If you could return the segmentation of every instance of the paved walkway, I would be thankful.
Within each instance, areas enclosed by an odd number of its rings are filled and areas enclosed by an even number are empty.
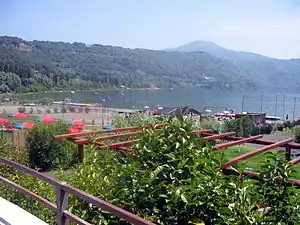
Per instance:
[[[47,223],[32,215],[26,211],[16,205],[15,205],[8,201],[0,197],[0,225],[47,225]]]

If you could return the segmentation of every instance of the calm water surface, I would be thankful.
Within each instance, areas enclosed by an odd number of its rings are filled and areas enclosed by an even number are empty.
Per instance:
[[[288,114],[291,119],[294,109],[294,101],[295,103],[295,119],[300,115],[300,92],[291,90],[280,91],[276,90],[262,91],[258,90],[254,91],[245,91],[219,90],[195,89],[174,89],[172,90],[166,90],[136,91],[138,90],[106,91],[76,92],[73,94],[69,92],[57,93],[39,93],[39,94],[22,97],[28,99],[38,99],[47,97],[51,97],[56,101],[60,101],[66,98],[70,98],[72,102],[87,103],[101,103],[108,107],[123,108],[142,108],[147,105],[151,107],[156,105],[167,106],[184,106],[188,105],[202,112],[205,108],[209,108],[215,111],[223,111],[226,107],[235,111],[233,112],[241,112],[243,107],[243,111],[260,112],[261,110],[269,115],[274,115],[281,116]],[[276,95],[277,97],[277,108],[276,105]],[[242,104],[243,100],[244,95],[244,104]]]

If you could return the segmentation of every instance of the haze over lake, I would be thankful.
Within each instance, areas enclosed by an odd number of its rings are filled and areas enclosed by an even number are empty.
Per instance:
[[[297,101],[300,97],[300,92],[296,90],[283,90],[285,91],[271,90],[266,91],[260,90],[245,91],[223,90],[193,89],[174,89],[172,90],[125,90],[80,92],[75,91],[75,93],[67,92],[52,92],[35,94],[22,97],[20,98],[33,99],[38,99],[47,97],[51,97],[55,101],[61,101],[65,98],[70,98],[72,102],[87,103],[100,103],[107,107],[120,108],[142,108],[146,106],[153,107],[157,105],[166,106],[190,106],[200,111],[204,111],[205,107],[212,109],[214,111],[218,111],[225,110],[225,106],[229,110],[231,109],[235,112],[242,112],[243,95],[244,97],[244,104],[243,111],[252,112],[260,112],[261,110],[272,116],[276,115],[281,117],[284,115],[289,114],[289,118],[292,118],[295,98],[296,96],[295,113],[295,119],[300,115],[300,105]],[[277,96],[277,108],[276,105],[276,94]]]

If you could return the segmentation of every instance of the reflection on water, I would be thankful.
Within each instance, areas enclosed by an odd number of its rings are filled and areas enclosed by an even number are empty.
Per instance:
[[[145,106],[154,106],[158,105],[165,106],[184,106],[188,105],[202,111],[206,108],[220,109],[224,108],[231,109],[237,112],[245,111],[260,112],[261,110],[269,115],[274,115],[281,116],[289,114],[290,119],[292,116],[295,102],[295,118],[299,115],[300,117],[300,92],[291,90],[282,92],[274,91],[263,91],[241,92],[226,90],[189,89],[174,89],[172,90],[166,90],[136,91],[138,90],[106,91],[76,92],[73,94],[70,92],[64,93],[39,93],[39,94],[22,97],[28,99],[36,99],[50,97],[55,101],[60,101],[66,98],[70,98],[72,102],[87,103],[98,103],[103,104],[108,107],[123,108],[142,108]],[[244,104],[242,107],[243,98],[244,94]],[[294,99],[296,96],[296,102]],[[299,98],[299,104],[297,101]]]

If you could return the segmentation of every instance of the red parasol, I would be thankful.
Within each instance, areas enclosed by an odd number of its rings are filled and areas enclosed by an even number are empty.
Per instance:
[[[55,119],[47,116],[45,116],[41,118],[40,122],[43,123],[54,123],[55,121]]]
[[[70,128],[67,130],[71,133],[78,133],[81,131],[79,129],[75,128]]]
[[[25,118],[28,118],[28,115],[24,113],[17,113],[12,117],[15,118],[23,118],[21,119]]]
[[[9,120],[5,118],[0,118],[0,124],[8,124],[9,122]]]
[[[86,125],[84,122],[77,120],[73,120],[71,124],[73,126],[75,126],[82,127]]]
[[[31,122],[27,122],[26,124],[25,122],[22,128],[23,129],[32,129],[34,125],[35,124]]]

